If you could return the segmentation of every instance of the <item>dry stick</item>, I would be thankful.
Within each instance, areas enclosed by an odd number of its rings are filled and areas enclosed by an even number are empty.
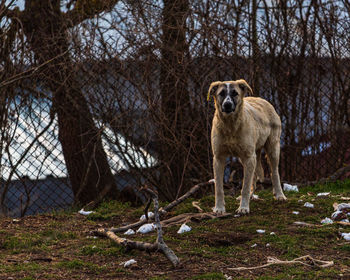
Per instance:
[[[263,268],[273,265],[286,264],[301,264],[307,266],[316,266],[321,268],[325,268],[334,265],[334,261],[324,261],[312,258],[310,255],[306,255],[301,257],[293,259],[294,260],[288,261],[283,261],[278,259],[274,257],[267,257],[267,263],[263,265],[259,266],[251,267],[246,267],[228,268],[228,270],[242,271],[245,270],[252,270],[256,269]]]
[[[199,202],[197,201],[193,201],[192,204],[193,208],[194,206],[201,214],[203,211],[203,209],[199,206]]]
[[[173,265],[174,267],[178,266],[180,262],[178,258],[175,254],[166,244],[163,239],[161,223],[159,217],[159,210],[158,197],[156,193],[149,189],[145,188],[143,190],[152,197],[154,204],[154,211],[155,223],[157,230],[157,239],[155,243],[151,243],[135,241],[130,240],[123,238],[118,237],[115,233],[110,230],[106,229],[99,229],[97,232],[98,235],[106,236],[118,244],[127,248],[128,249],[136,249],[150,252],[159,251],[163,253]]]
[[[161,216],[164,215],[173,208],[198,191],[201,187],[213,184],[212,182],[203,182],[205,183],[200,183],[192,187],[189,191],[179,198],[170,203],[166,206],[163,208],[159,208],[159,213]],[[147,219],[143,219],[134,223],[117,228],[113,228],[109,229],[111,231],[115,233],[119,232],[123,232],[129,229],[135,228],[147,223]],[[98,234],[97,231],[96,234]]]
[[[164,208],[160,208],[160,212],[162,213],[163,211],[167,212],[179,204],[192,195],[198,191],[201,187],[213,184],[213,182],[209,181],[208,182],[200,183],[194,186],[186,193],[182,196],[170,203],[166,206]]]

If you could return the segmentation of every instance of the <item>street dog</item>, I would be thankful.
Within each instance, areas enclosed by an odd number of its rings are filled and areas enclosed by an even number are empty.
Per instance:
[[[237,80],[235,81],[219,81],[211,83],[208,92],[208,100],[209,100],[212,88],[217,88],[213,95],[215,104],[215,112],[212,124],[211,136],[211,140],[213,156],[213,165],[215,185],[215,206],[212,212],[219,213],[225,213],[225,206],[223,184],[224,171],[227,157],[232,156],[238,157],[243,167],[243,181],[242,185],[240,205],[237,211],[240,214],[248,214],[250,210],[249,205],[250,199],[255,189],[256,181],[264,179],[264,174],[261,162],[261,153],[264,148],[268,161],[270,169],[274,196],[276,200],[283,201],[286,199],[281,187],[278,168],[280,153],[281,120],[274,108],[270,103],[263,99],[258,97],[244,97],[248,94],[252,95],[252,90],[245,80]]]

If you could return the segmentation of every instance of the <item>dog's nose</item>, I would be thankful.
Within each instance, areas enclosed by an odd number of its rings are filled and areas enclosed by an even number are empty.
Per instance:
[[[223,105],[223,111],[229,113],[227,112],[232,112],[233,110],[233,106],[232,106],[233,104],[229,102],[225,102]]]

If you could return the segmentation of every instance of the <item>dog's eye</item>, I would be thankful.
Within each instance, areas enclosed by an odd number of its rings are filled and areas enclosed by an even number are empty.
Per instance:
[[[226,92],[227,91],[223,90],[218,94],[222,97],[225,97],[226,96]]]
[[[236,97],[238,94],[238,92],[234,91],[232,93],[231,91],[231,96],[234,97]]]

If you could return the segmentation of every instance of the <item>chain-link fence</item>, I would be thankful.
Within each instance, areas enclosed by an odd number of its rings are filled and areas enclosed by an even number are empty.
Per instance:
[[[26,0],[25,5],[19,1],[2,1],[0,8],[0,95],[0,202],[3,215],[20,216],[67,207],[75,203],[84,205],[92,201],[97,202],[107,197],[134,201],[144,201],[136,189],[145,184],[155,186],[163,199],[174,199],[195,183],[212,178],[210,133],[213,105],[205,100],[210,82],[218,80],[233,80],[243,78],[252,86],[255,95],[265,98],[274,105],[282,120],[281,154],[280,169],[282,179],[294,182],[318,179],[329,175],[350,161],[349,142],[350,44],[350,6],[347,1],[273,1],[261,0],[191,1],[187,0],[141,1],[52,1]],[[226,174],[239,167],[232,158],[228,163]]]

